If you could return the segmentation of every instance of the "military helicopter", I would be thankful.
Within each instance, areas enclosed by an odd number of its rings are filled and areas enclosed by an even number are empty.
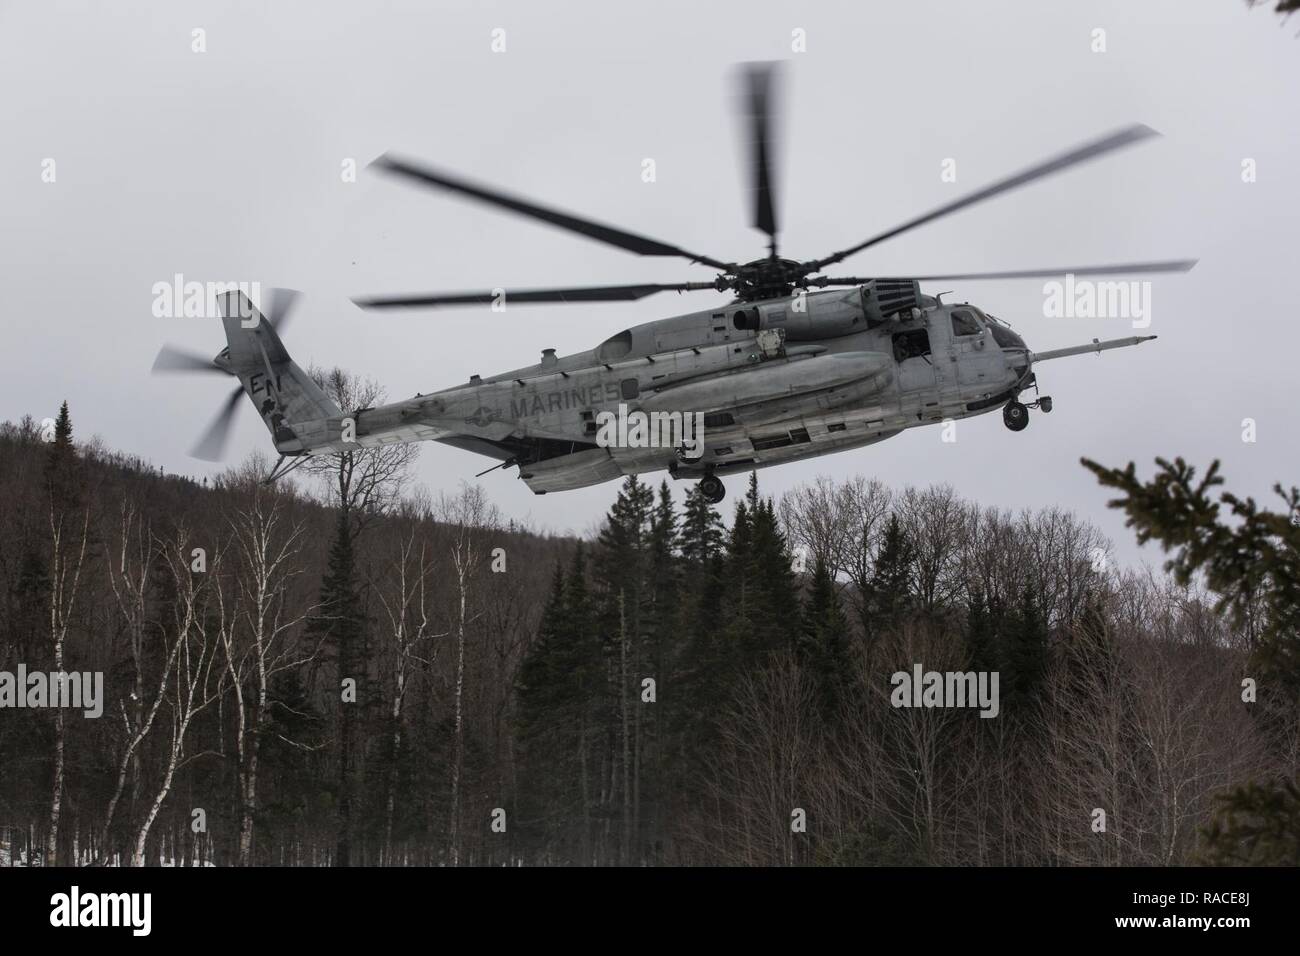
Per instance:
[[[1136,345],[1155,336],[1136,336],[1034,353],[1009,325],[976,305],[948,303],[921,291],[921,282],[1186,272],[1196,260],[897,277],[830,277],[825,268],[921,225],[1159,134],[1134,124],[1053,157],[832,254],[802,261],[779,255],[773,152],[774,63],[744,66],[741,76],[755,227],[767,236],[767,255],[744,263],[715,258],[536,203],[387,153],[372,164],[386,174],[513,212],[639,255],[681,258],[716,271],[710,281],[411,295],[354,300],[366,310],[466,305],[635,301],[662,291],[729,293],[729,302],[622,330],[590,350],[562,357],[545,348],[538,363],[346,416],[290,358],[277,331],[294,300],[291,293],[273,294],[266,319],[241,292],[230,292],[221,301],[228,346],[212,361],[164,346],[154,370],[205,370],[235,375],[240,383],[193,452],[197,457],[218,458],[242,391],[250,397],[271,433],[280,458],[268,481],[285,475],[311,456],[391,443],[433,440],[495,458],[494,469],[512,467],[536,494],[567,490],[663,469],[677,479],[696,479],[710,503],[724,499],[722,476],[877,443],[912,428],[1001,410],[1007,428],[1024,430],[1031,408],[1050,413],[1051,397],[1022,398],[1038,386],[1035,365],[1051,359]],[[655,430],[635,427],[657,418],[671,440],[654,442]],[[631,428],[606,429],[616,411],[625,420],[640,415]],[[690,447],[683,437],[696,424]]]

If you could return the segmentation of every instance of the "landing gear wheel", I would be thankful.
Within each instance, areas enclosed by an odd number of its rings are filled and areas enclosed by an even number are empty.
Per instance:
[[[1052,400],[1050,396],[1045,396],[1039,399],[1038,406],[1043,413],[1050,413],[1052,410]]]
[[[706,500],[709,504],[719,504],[725,496],[725,487],[722,481],[715,475],[708,475],[700,480],[699,487]]]
[[[1004,406],[1003,413],[1004,423],[1008,429],[1018,432],[1026,427],[1029,419],[1027,406],[1014,400]]]

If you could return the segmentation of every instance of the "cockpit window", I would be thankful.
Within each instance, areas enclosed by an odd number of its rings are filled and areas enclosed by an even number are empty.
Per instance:
[[[983,329],[970,311],[958,309],[950,312],[954,336],[980,335]]]
[[[1025,344],[1023,340],[1008,327],[1003,324],[995,324],[990,327],[995,341],[1000,348],[1016,348],[1021,349],[1025,348]]]

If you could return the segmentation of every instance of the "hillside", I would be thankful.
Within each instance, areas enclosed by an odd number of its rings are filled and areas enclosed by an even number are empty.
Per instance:
[[[1289,759],[1241,700],[1249,643],[1192,590],[1112,567],[1099,532],[1063,509],[1012,515],[962,500],[948,487],[892,490],[867,479],[822,480],[771,502],[755,479],[725,521],[693,490],[684,503],[631,478],[621,486],[596,541],[543,537],[503,522],[477,487],[443,500],[375,493],[365,499],[258,485],[253,461],[208,486],[72,440],[70,418],[51,443],[29,421],[0,428],[0,673],[67,671],[103,675],[102,717],[50,706],[0,708],[0,846],[13,862],[323,865],[328,864],[678,863],[1181,864],[1199,860],[1214,796],[1245,781],[1289,772]],[[902,693],[898,674],[981,674],[981,705],[932,706],[919,689]]]

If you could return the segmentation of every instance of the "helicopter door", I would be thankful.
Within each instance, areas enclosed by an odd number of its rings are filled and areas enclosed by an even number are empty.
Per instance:
[[[977,319],[971,310],[958,308],[950,311],[950,345],[948,350],[955,374],[953,379],[961,387],[975,386],[989,382],[996,377],[997,349],[989,347],[990,335]]]
[[[923,323],[920,327],[897,332],[892,335],[892,346],[895,359],[898,364],[898,385],[901,392],[934,389],[936,382],[936,373],[929,331]]]
[[[964,357],[963,350],[966,346],[963,336],[956,334],[959,327],[943,310],[931,313],[931,333],[935,351],[936,381],[940,403],[946,410],[951,406],[959,406],[961,402],[960,372]],[[962,326],[962,331],[967,331],[966,327]]]

